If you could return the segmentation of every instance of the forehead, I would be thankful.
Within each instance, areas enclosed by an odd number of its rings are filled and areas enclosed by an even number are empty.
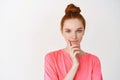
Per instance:
[[[80,28],[84,28],[82,21],[78,19],[67,19],[69,20],[65,20],[63,27],[63,28],[76,29]]]

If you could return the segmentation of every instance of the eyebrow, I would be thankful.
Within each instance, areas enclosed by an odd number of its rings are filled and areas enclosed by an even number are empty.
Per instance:
[[[81,27],[79,28],[76,29],[85,29]]]
[[[76,29],[85,29],[81,27],[79,28]],[[65,28],[65,30],[69,30],[69,28]]]

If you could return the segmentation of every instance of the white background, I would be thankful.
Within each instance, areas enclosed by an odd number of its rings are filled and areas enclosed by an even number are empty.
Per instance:
[[[120,74],[119,76],[120,70],[120,64],[119,60],[120,56],[120,23],[120,1],[118,0],[50,0],[0,0],[0,80],[43,80],[44,78],[44,57],[48,52],[59,49],[64,48],[66,44],[60,32],[60,21],[62,17],[64,14],[64,10],[69,3],[73,3],[80,7],[82,11],[82,13],[85,18],[87,22],[86,28],[86,32],[83,39],[82,44],[83,51],[84,50],[90,52],[96,55],[100,58],[102,67],[102,71],[104,80],[120,80]]]

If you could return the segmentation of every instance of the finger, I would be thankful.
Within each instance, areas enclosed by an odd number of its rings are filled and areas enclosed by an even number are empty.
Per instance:
[[[76,47],[72,47],[71,50],[72,51],[80,51],[80,48]]]
[[[72,55],[77,56],[78,53],[79,55],[79,51],[77,51]]]
[[[72,45],[71,48],[79,48],[80,50],[80,46],[78,45]]]
[[[72,41],[68,40],[69,46],[72,46],[71,42]]]
[[[82,51],[78,48],[74,48],[71,50],[73,54],[76,52],[82,53],[80,52]]]
[[[78,48],[72,48],[72,51],[82,51]]]
[[[71,41],[67,40],[68,46],[72,46]]]

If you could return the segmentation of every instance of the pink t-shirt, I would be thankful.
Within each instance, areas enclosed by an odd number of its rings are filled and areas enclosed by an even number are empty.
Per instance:
[[[70,69],[72,65],[72,61],[69,54],[64,51],[64,49],[59,49],[61,50],[57,50],[49,53],[45,56],[45,62],[44,66],[45,64],[44,70],[45,68],[44,79],[45,80],[63,80],[66,75]],[[102,76],[101,69],[100,61],[99,60],[97,56],[96,58],[96,56],[86,52],[84,55],[78,57],[78,59],[80,63],[79,67],[74,78],[74,80],[102,80]]]

